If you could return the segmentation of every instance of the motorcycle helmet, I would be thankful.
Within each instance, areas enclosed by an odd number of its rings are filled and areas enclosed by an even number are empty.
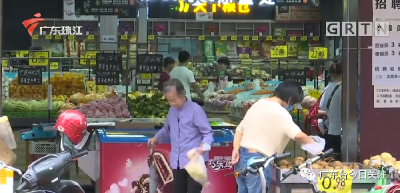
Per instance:
[[[57,120],[55,125],[55,129],[60,133],[61,137],[60,147],[62,151],[78,152],[84,146],[88,139],[90,134],[87,130],[87,123],[86,118],[80,111],[74,110],[66,110],[60,114]]]

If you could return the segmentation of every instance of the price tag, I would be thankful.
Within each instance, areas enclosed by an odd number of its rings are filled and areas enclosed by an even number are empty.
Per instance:
[[[141,74],[141,78],[147,80],[151,79],[152,78],[152,74],[148,73],[144,74]]]
[[[51,62],[50,65],[50,70],[57,70],[59,68],[58,63],[59,62]]]
[[[243,40],[247,41],[251,39],[250,38],[249,36],[245,36],[244,35]]]
[[[55,35],[55,39],[62,39],[62,36],[60,35]]]
[[[122,35],[121,38],[121,40],[128,40],[128,35]]]
[[[301,41],[307,41],[308,39],[308,37],[306,36],[302,36],[301,39]]]
[[[228,40],[227,39],[227,36],[221,36],[221,40],[224,41]]]
[[[29,66],[47,66],[49,63],[49,52],[45,51],[30,51],[28,55],[29,55]]]
[[[319,36],[314,36],[313,39],[313,41],[319,41]]]
[[[277,69],[277,64],[272,63],[270,66],[271,69]]]
[[[322,93],[318,90],[313,89],[311,90],[310,90],[308,95],[314,98],[319,99]]]
[[[87,92],[91,91],[95,91],[96,93],[96,86],[95,81],[85,81],[85,87]]]
[[[297,39],[297,37],[293,36],[291,36],[290,39],[290,41],[296,41]]]
[[[326,47],[310,47],[309,50],[309,59],[327,59],[328,53],[328,48]]]
[[[39,39],[39,35],[32,35],[32,39],[36,40]]]
[[[258,41],[259,39],[259,37],[257,36],[252,36],[252,40],[254,41]]]
[[[85,55],[81,55],[80,59],[80,63],[81,65],[85,65],[89,62],[89,65],[93,65],[92,66],[96,65],[96,53],[98,53],[98,51],[87,51]],[[88,59],[89,61],[87,61]]]
[[[237,39],[237,36],[231,36],[231,40],[234,41],[238,40]]]
[[[286,58],[287,56],[288,50],[287,45],[279,45],[275,46],[271,46],[270,48],[271,58]]]
[[[352,185],[353,175],[351,170],[330,170],[328,171],[322,171],[316,176],[318,181],[318,185],[319,189],[323,192],[324,191],[328,193],[351,193]]]
[[[52,35],[45,35],[45,39],[49,39],[47,40],[52,39]]]
[[[221,54],[221,50],[222,49],[218,48],[217,47],[216,52],[218,55]]]
[[[4,68],[8,68],[9,66],[9,60],[7,59],[3,59],[2,62],[2,67]]]
[[[28,57],[29,53],[29,51],[18,51],[20,52],[16,53],[16,57]]]
[[[277,37],[278,42],[279,41],[283,41],[284,39],[284,37]]]
[[[88,35],[87,38],[89,40],[94,40],[94,35]]]
[[[68,40],[74,40],[75,38],[75,36],[73,35],[68,35]]]
[[[200,83],[202,85],[208,85],[209,83],[209,81],[207,80],[201,80]]]
[[[273,39],[273,37],[271,36],[267,36],[266,39],[268,41],[272,41]]]
[[[154,40],[155,38],[155,36],[153,35],[149,35],[148,38],[148,40]]]
[[[204,39],[205,41],[205,37],[206,36],[202,35],[201,36],[200,35],[198,39],[203,41]]]

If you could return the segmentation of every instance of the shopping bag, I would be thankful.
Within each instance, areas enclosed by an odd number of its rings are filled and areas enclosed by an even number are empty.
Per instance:
[[[16,159],[16,155],[15,154],[5,143],[1,138],[0,141],[0,160],[3,161],[6,165],[11,166],[15,163]]]
[[[204,158],[194,149],[191,149],[187,154],[189,161],[186,165],[185,168],[190,176],[196,181],[201,184],[204,185],[206,184],[208,180],[207,173],[207,168],[205,164]]]

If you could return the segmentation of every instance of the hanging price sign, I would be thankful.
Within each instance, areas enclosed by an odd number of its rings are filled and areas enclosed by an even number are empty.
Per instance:
[[[49,63],[49,52],[45,51],[30,51],[28,55],[29,59],[29,66],[47,66]]]
[[[269,47],[271,48],[270,52],[271,54],[271,58],[286,58],[288,53],[288,49],[287,45],[275,45],[277,46],[273,46]]]
[[[97,51],[87,51],[85,55],[81,55],[80,60],[80,64],[82,65],[86,65],[88,63],[93,66],[96,65],[96,54],[100,52]]]
[[[296,41],[297,39],[297,37],[295,36],[291,36],[290,39],[290,41]]]
[[[307,41],[308,39],[308,37],[306,36],[302,36],[301,39],[301,41]]]
[[[326,47],[310,47],[309,50],[309,59],[327,59],[328,57],[328,48]]]
[[[88,35],[87,38],[89,40],[94,40],[94,35]]]
[[[221,36],[221,39],[219,40],[226,41],[227,40],[227,36]]]
[[[243,40],[247,41],[251,39],[250,38],[249,36],[245,36],[244,35]]]
[[[45,39],[49,40],[52,39],[52,35],[45,35]]]
[[[51,62],[50,65],[50,70],[57,70],[59,67],[58,62]]]
[[[121,40],[128,40],[128,35],[122,35],[121,38]]]
[[[266,39],[268,41],[272,41],[273,39],[273,37],[271,36],[267,36]]]
[[[32,35],[32,39],[36,40],[39,39],[39,35]]]
[[[231,36],[231,40],[234,41],[238,40],[237,39],[237,36]]]
[[[62,36],[60,35],[55,35],[55,39],[62,39]]]
[[[257,36],[253,36],[252,39],[254,41],[258,41],[259,37]]]
[[[205,41],[205,36],[203,34],[201,37],[200,35],[198,39],[203,41],[204,39]]]
[[[320,171],[320,174],[316,175],[318,179],[318,185],[319,189],[323,192],[330,193],[351,193],[353,175],[354,171],[348,170],[331,170],[329,171]]]

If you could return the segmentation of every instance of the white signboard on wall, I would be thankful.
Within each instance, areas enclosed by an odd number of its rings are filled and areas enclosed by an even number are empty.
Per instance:
[[[396,1],[383,0],[381,1],[373,1],[373,22],[389,22],[389,25],[381,26],[374,26],[377,30],[378,28],[383,32],[389,31],[390,36],[385,36],[383,35],[387,33],[380,33],[382,36],[376,36],[376,34],[372,37],[373,41],[372,46],[372,85],[400,85],[400,11],[397,7]]]
[[[374,86],[374,108],[400,108],[400,86]]]
[[[75,13],[75,0],[64,0],[64,4],[63,8],[64,14],[63,19],[66,20],[81,20],[92,21],[96,21],[98,20],[98,16],[88,15],[82,15],[76,16]]]

